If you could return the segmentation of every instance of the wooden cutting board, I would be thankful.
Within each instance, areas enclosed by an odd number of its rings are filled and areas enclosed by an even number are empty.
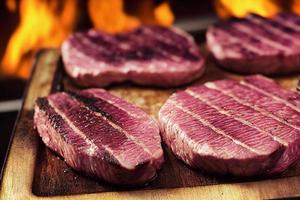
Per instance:
[[[80,89],[63,73],[59,50],[49,49],[38,52],[30,81],[25,95],[23,107],[16,124],[12,144],[4,174],[0,195],[1,199],[36,199],[40,198],[47,199],[57,199],[61,200],[70,199],[128,199],[201,199],[267,199],[300,196],[300,162],[296,163],[281,175],[270,177],[258,177],[250,179],[241,179],[229,177],[214,177],[192,169],[177,159],[164,147],[166,161],[157,178],[147,185],[133,188],[122,188],[110,185],[76,172],[69,168],[62,159],[46,148],[32,127],[33,106],[37,97],[47,95],[52,92],[64,90],[73,90]],[[137,86],[127,83],[109,87],[110,92],[127,100],[141,107],[152,116],[156,117],[158,110],[171,93],[177,90],[181,90],[186,87],[171,89],[163,89]],[[216,67],[213,61],[208,57],[204,47],[202,49],[207,58],[207,69],[205,75],[199,80],[189,85],[196,85],[208,81],[227,78],[238,79],[243,77],[222,70]],[[295,90],[299,75],[276,78],[284,87]]]

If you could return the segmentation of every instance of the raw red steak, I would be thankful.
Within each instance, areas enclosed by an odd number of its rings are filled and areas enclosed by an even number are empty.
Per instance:
[[[268,19],[252,14],[243,19],[238,19],[229,21],[221,22],[209,28],[207,34],[207,44],[209,49],[220,65],[227,69],[237,72],[247,74],[261,73],[266,75],[287,73],[300,72],[300,17],[292,14],[282,13],[270,19]]]
[[[167,28],[152,26],[150,27],[144,26],[132,31],[113,35],[93,30],[86,32],[76,33],[68,38],[62,45],[62,56],[66,73],[76,81],[79,85],[101,87],[106,86],[112,83],[123,82],[127,80],[137,84],[159,86],[163,87],[176,86],[188,83],[194,80],[202,75],[204,71],[204,60],[199,51],[191,36],[181,30],[174,28],[169,29]]]
[[[227,174],[239,176],[250,176],[264,174],[273,174],[282,172],[286,169],[300,157],[300,94],[284,89],[272,80],[259,75],[245,77],[243,81],[228,80],[224,80],[209,82],[201,86],[191,87],[184,91],[178,92],[174,94],[168,99],[159,112],[159,118],[163,139],[164,141],[177,157],[193,167],[202,169],[208,172],[219,174]]]
[[[68,93],[62,92],[53,94],[47,97],[39,98],[36,103],[34,118],[34,125],[45,144],[64,158],[67,164],[78,171],[82,171],[89,175],[98,177],[108,182],[116,184],[141,184],[151,180],[156,177],[157,171],[163,163],[163,152],[161,146],[161,141],[157,124],[143,111],[139,108],[101,89],[90,89],[75,93]]]

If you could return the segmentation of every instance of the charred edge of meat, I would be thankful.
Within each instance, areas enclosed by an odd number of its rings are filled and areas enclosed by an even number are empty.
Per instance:
[[[47,99],[43,97],[44,98],[38,98],[36,102],[37,106],[41,109],[40,110],[44,111],[44,112],[47,117],[48,118],[49,122],[54,129],[59,133],[60,133],[61,138],[67,143],[69,143],[68,138],[65,137],[62,131],[63,130],[63,126],[64,120],[60,115],[56,113],[50,105],[48,100]]]
[[[45,111],[48,107],[49,109],[49,104],[48,100],[44,97],[38,97],[36,101],[36,105],[42,110]]]
[[[63,123],[65,123],[64,119],[58,114],[56,113],[50,105],[48,100],[45,98],[38,98],[37,103],[38,107],[45,112],[46,117],[47,116],[50,123],[53,128],[59,133],[60,133],[61,138],[67,143],[68,143],[68,138],[64,136],[63,129]],[[117,159],[112,155],[109,152],[105,151],[103,157],[107,162],[116,167],[120,167],[121,165]]]
[[[146,160],[142,162],[137,164],[135,168],[136,169],[140,169],[145,168],[150,164],[151,160]]]
[[[91,110],[99,113],[103,116],[112,121],[114,121],[114,120],[110,113],[108,113],[100,109],[98,108],[100,107],[95,106],[95,103],[98,102],[101,104],[105,102],[103,100],[99,98],[85,97],[76,92],[68,91],[67,94],[68,94],[72,97],[81,102]]]
[[[300,80],[298,80],[298,81],[297,88],[296,86],[297,91],[300,91]]]
[[[117,159],[112,155],[108,152],[106,151],[104,151],[104,157],[103,155],[104,160],[111,164],[112,165],[114,165],[116,167],[120,167],[121,165]]]
[[[112,121],[114,121],[113,117],[108,113],[102,110],[95,106],[96,101],[97,102],[101,104],[106,102],[99,98],[86,97],[78,93],[71,91],[66,92],[72,97],[81,102],[91,110],[99,113],[104,116],[108,119]],[[116,161],[116,158],[108,152],[105,152],[104,157],[107,161],[113,165],[120,167],[121,165],[117,159]],[[151,160],[147,160],[141,163],[138,163],[134,169],[134,170],[141,169],[145,168],[150,164]]]

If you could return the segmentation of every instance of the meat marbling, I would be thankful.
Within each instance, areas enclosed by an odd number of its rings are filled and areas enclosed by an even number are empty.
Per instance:
[[[208,30],[206,35],[208,48],[221,66],[227,69],[244,74],[254,74],[258,73],[268,75],[300,72],[300,17],[293,14],[281,13],[268,20],[257,15],[251,14],[242,19],[237,19],[229,21],[224,21],[210,27]]]
[[[198,46],[195,44],[191,36],[181,30],[174,28],[166,28],[154,26],[143,26],[134,30],[124,33],[115,34],[115,35],[99,32],[93,29],[86,32],[75,33],[65,40],[62,46],[62,56],[66,73],[80,85],[88,87],[103,87],[113,83],[128,81],[138,84],[165,87],[176,86],[188,83],[196,79],[202,75],[204,71],[204,58],[200,55]]]
[[[159,112],[159,119],[161,130],[163,140],[176,156],[192,167],[199,168],[211,173],[241,176],[268,175],[279,173],[283,171],[300,158],[300,94],[295,92],[284,89],[272,80],[260,75],[247,76],[244,80],[239,81],[233,80],[221,80],[212,82],[208,82],[204,85],[192,87],[174,94],[168,99]]]
[[[131,185],[142,184],[155,178],[158,170],[161,166],[163,162],[163,152],[161,146],[161,142],[158,125],[143,111],[139,108],[101,89],[88,89],[77,92],[63,92],[52,94],[47,97],[40,98],[36,101],[34,117],[34,125],[43,141],[48,147],[62,156],[68,165],[91,176],[95,176],[110,183],[124,185]]]

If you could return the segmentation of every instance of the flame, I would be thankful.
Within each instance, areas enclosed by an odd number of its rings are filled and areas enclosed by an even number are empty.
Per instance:
[[[255,13],[265,17],[269,17],[273,16],[279,12],[281,11],[281,9],[279,5],[273,0],[217,0],[216,3],[216,10],[218,15],[222,18],[227,18],[232,16],[239,17],[243,17],[249,13]]]
[[[142,24],[146,24],[150,25],[152,24],[156,24],[164,26],[171,26],[174,20],[174,16],[168,3],[164,2],[156,7],[153,0],[135,1],[136,7],[134,15],[127,14],[124,10],[124,5],[123,0],[109,0],[111,1],[103,0],[88,0],[88,6],[89,14],[95,28],[99,30],[104,31],[111,33],[122,32],[137,27]]]
[[[300,14],[300,0],[293,0],[292,5],[291,11],[292,10],[295,14]]]
[[[158,21],[160,25],[165,26],[171,26],[173,23],[175,19],[173,14],[172,13],[171,9],[168,3],[166,2],[161,3],[158,7],[154,9],[154,14],[156,21]]]
[[[139,26],[140,24],[139,20],[137,18],[128,15],[123,12],[123,1],[121,0],[89,0],[88,3],[88,8],[91,20],[92,20],[94,27],[100,30],[112,33],[127,30]]]
[[[34,0],[21,0],[20,5],[20,23],[19,25],[11,37],[6,48],[6,50],[1,63],[3,74],[16,75],[23,78],[28,77],[30,70],[31,61],[36,49],[46,47],[58,47],[66,36],[73,30],[73,26],[76,18],[76,5],[73,0],[67,0],[63,1],[55,0],[50,1]],[[9,5],[13,8],[14,3],[6,3]]]
[[[53,0],[49,1],[43,0],[6,0],[7,9],[11,12],[19,12],[20,18],[20,23],[10,38],[6,47],[5,53],[1,61],[1,68],[0,72],[6,75],[17,76],[25,79],[29,76],[32,60],[37,49],[42,48],[59,47],[67,35],[74,31],[74,27],[77,20],[78,6],[76,0]],[[134,6],[137,5],[133,15],[130,15],[125,12],[123,0],[86,0],[89,15],[93,24],[96,29],[112,33],[128,30],[144,24],[158,24],[164,26],[169,26],[174,22],[174,17],[168,3],[164,2],[156,6],[153,0],[134,1]]]
[[[7,0],[6,2],[6,6],[10,12],[15,12],[17,8],[17,4],[16,0]]]

